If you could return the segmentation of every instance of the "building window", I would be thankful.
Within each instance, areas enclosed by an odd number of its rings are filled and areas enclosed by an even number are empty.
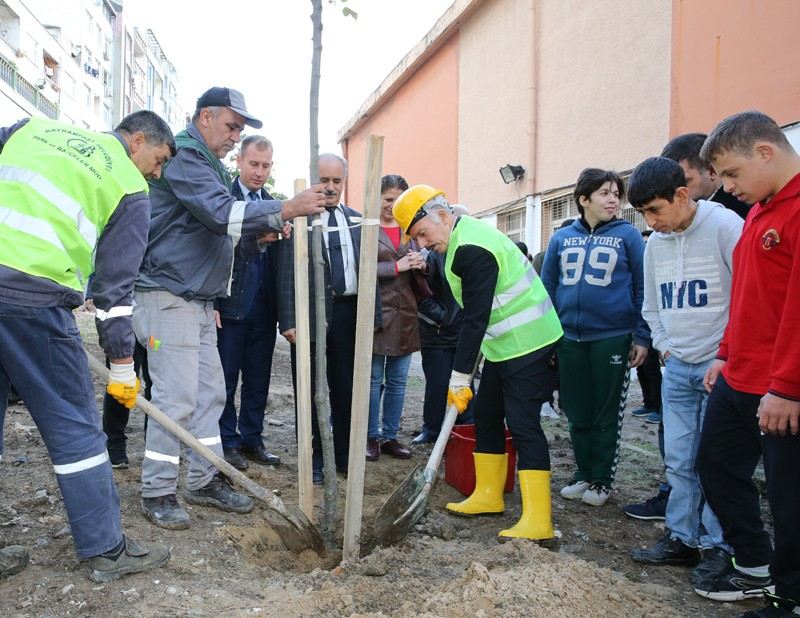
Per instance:
[[[498,213],[497,218],[497,228],[508,236],[512,241],[524,241],[525,227],[525,208],[523,207],[502,213]]]

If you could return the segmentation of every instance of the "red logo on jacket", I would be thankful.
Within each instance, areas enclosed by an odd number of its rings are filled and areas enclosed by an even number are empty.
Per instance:
[[[761,246],[763,250],[768,251],[775,247],[779,245],[780,241],[780,237],[778,233],[775,229],[770,229],[764,233],[761,240]]]

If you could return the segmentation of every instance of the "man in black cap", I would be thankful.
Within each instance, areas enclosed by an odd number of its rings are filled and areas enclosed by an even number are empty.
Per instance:
[[[152,402],[222,458],[223,454],[218,423],[226,400],[224,376],[216,343],[216,328],[213,313],[213,299],[229,296],[234,247],[242,235],[276,234],[295,216],[321,213],[325,203],[322,186],[316,185],[287,201],[236,199],[231,192],[231,178],[220,160],[235,147],[246,124],[259,129],[263,124],[248,112],[242,94],[234,89],[214,87],[200,97],[190,125],[176,136],[178,151],[159,179],[149,185],[152,208],[148,246],[135,286],[134,327],[138,341],[146,347],[152,383]],[[176,498],[181,443],[155,422],[148,427],[142,471],[142,510],[147,520],[167,529],[188,528],[190,519]],[[212,506],[228,512],[245,513],[252,509],[252,499],[235,492],[215,467],[190,450],[185,500],[192,504]]]

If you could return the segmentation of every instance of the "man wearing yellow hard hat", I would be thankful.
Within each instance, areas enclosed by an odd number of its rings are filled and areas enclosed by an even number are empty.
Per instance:
[[[415,185],[397,197],[392,213],[403,231],[423,247],[445,255],[445,276],[459,305],[463,308],[464,318],[449,385],[448,402],[463,412],[471,398],[470,375],[481,351],[485,358],[480,388],[473,405],[477,438],[474,456],[476,486],[472,495],[462,502],[446,504],[446,509],[455,514],[465,516],[502,513],[505,508],[503,494],[507,471],[504,423],[509,427],[518,456],[519,481],[522,499],[522,516],[516,525],[499,533],[501,539],[514,537],[544,540],[554,537],[551,515],[549,451],[539,420],[540,407],[547,399],[547,368],[555,346],[563,334],[558,317],[541,281],[529,262],[510,239],[494,227],[468,216],[455,216],[442,191],[427,185]]]

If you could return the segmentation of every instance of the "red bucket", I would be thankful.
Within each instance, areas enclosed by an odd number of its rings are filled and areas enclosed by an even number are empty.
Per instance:
[[[467,497],[473,493],[476,484],[473,454],[476,442],[475,433],[475,426],[472,424],[454,425],[445,450],[445,481]],[[513,492],[516,462],[516,452],[512,443],[510,432],[505,428],[506,450],[508,457],[508,470],[504,492]]]

